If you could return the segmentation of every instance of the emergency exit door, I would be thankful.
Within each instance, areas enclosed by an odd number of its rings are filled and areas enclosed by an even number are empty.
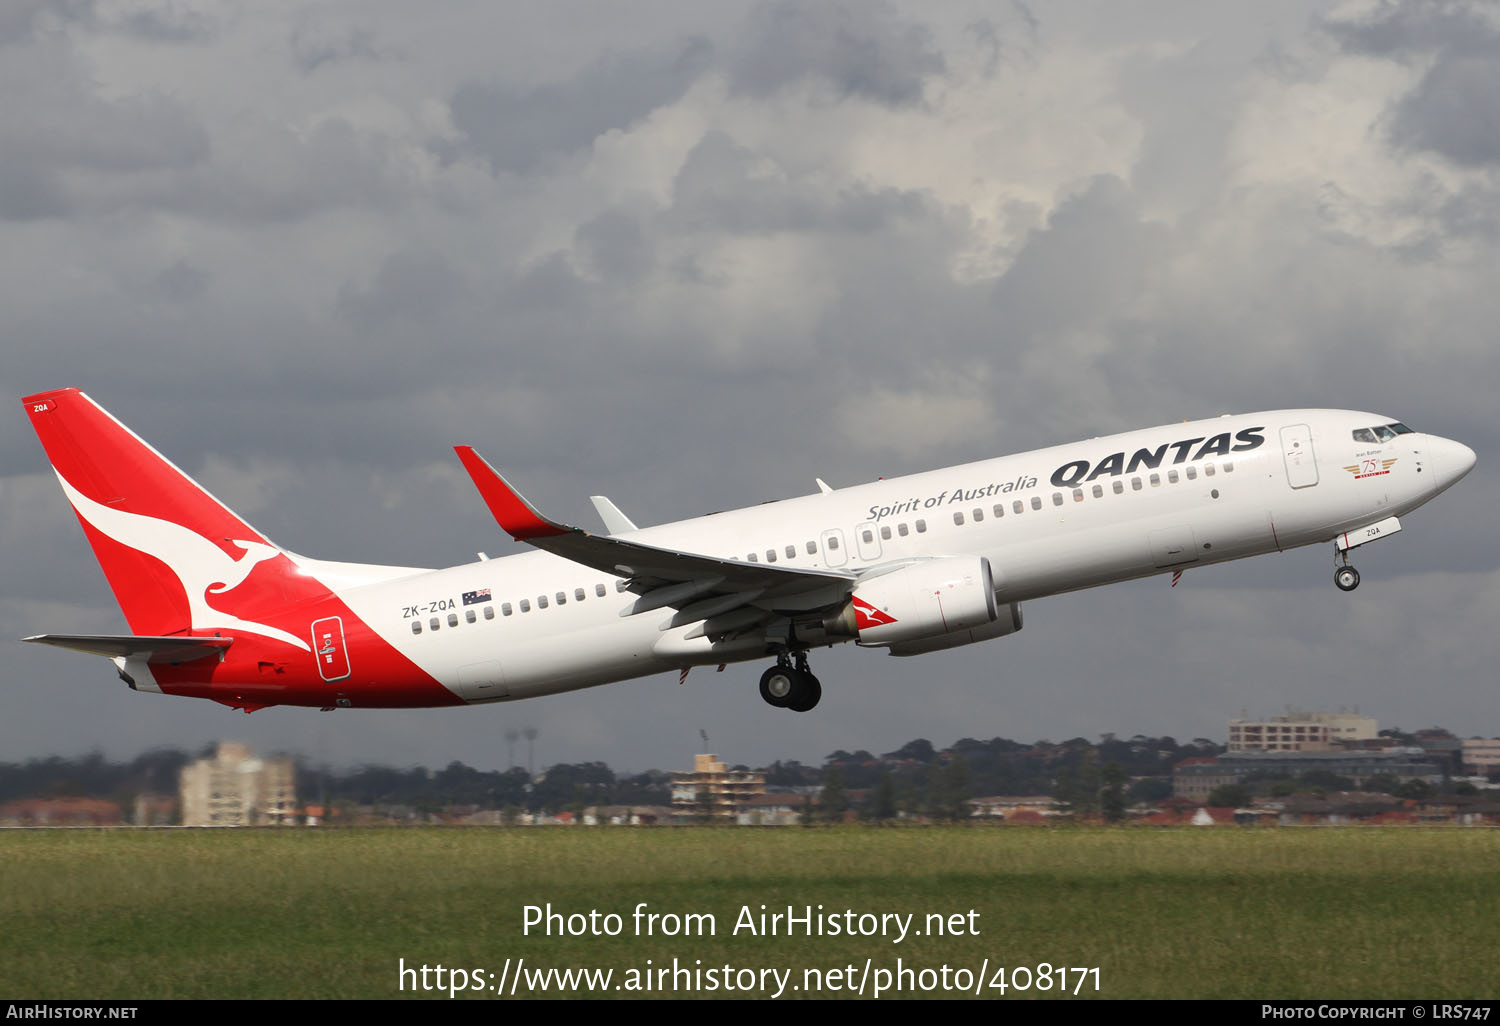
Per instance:
[[[1289,485],[1293,490],[1316,485],[1320,481],[1310,427],[1305,424],[1284,426],[1280,432],[1285,468]]]

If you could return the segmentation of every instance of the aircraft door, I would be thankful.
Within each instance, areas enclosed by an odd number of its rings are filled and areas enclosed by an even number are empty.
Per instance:
[[[461,667],[459,671],[459,695],[472,702],[484,701],[505,698],[510,695],[510,689],[506,683],[502,667],[498,660],[489,660]]]
[[[312,628],[313,647],[322,679],[326,682],[338,681],[349,677],[351,673],[341,618],[336,616],[313,621]]]
[[[1155,565],[1163,569],[1195,562],[1198,558],[1193,530],[1188,524],[1151,531],[1149,538]]]
[[[878,526],[872,522],[867,522],[859,525],[855,528],[856,540],[860,559],[866,562],[873,562],[878,561],[881,555],[881,547]]]
[[[1319,476],[1310,427],[1304,423],[1282,427],[1280,434],[1288,483],[1292,490],[1317,485]]]
[[[825,564],[829,567],[838,567],[846,564],[848,557],[842,532],[836,528],[822,532],[820,542]]]

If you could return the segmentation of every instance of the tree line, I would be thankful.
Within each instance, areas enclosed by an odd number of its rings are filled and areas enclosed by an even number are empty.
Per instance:
[[[1123,801],[1151,800],[1168,793],[1171,765],[1187,756],[1216,754],[1223,749],[1202,737],[1181,745],[1171,738],[1104,736],[1098,743],[1076,738],[1061,742],[963,739],[943,751],[921,738],[878,756],[864,750],[831,752],[818,767],[778,760],[764,770],[769,789],[796,789],[807,795],[826,818],[828,803],[846,810],[858,806],[873,818],[888,818],[903,812],[958,819],[965,813],[964,801],[975,795],[1012,794],[1054,795],[1077,803],[1081,811],[1097,811],[1105,774],[1147,779],[1119,789]],[[603,762],[558,763],[531,778],[523,767],[483,771],[455,761],[440,769],[369,764],[342,770],[297,760],[298,793],[304,805],[404,807],[422,814],[456,806],[547,813],[596,805],[671,805],[670,773],[658,769],[620,775]],[[116,801],[126,810],[139,794],[176,794],[180,770],[190,762],[214,755],[215,744],[198,750],[156,749],[119,763],[96,752],[73,758],[56,756],[0,765],[0,804],[23,798],[87,797]]]

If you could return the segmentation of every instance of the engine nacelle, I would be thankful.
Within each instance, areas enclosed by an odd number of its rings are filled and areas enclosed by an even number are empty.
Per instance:
[[[976,628],[958,631],[934,637],[889,645],[888,654],[894,656],[912,656],[945,649],[958,647],[1012,634],[1021,629],[1023,622],[1019,603],[1011,603],[1001,609],[999,617],[994,621]]]
[[[901,645],[986,627],[999,619],[991,567],[984,557],[954,557],[918,563],[861,582],[842,609],[823,621],[830,636],[855,637],[861,646]]]

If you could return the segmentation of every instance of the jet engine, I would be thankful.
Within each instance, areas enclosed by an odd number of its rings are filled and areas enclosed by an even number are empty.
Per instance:
[[[854,637],[860,646],[889,646],[892,655],[909,655],[967,644],[1011,633],[1021,627],[1020,607],[1013,603],[1004,612],[998,607],[993,576],[988,559],[981,557],[954,557],[917,563],[861,581],[844,607],[822,621],[829,636]]]

